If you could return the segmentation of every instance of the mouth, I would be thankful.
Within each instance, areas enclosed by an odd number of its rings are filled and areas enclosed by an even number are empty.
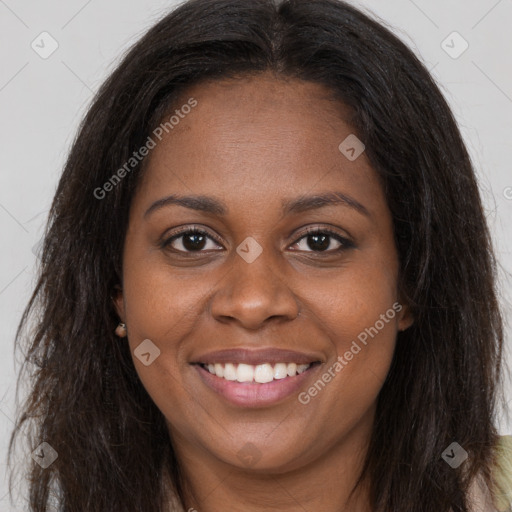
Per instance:
[[[307,364],[285,363],[283,362],[274,364],[266,363],[255,365],[240,363],[199,363],[200,366],[211,374],[227,381],[235,381],[239,383],[253,383],[264,384],[300,375],[315,365],[320,363],[318,360]]]
[[[219,398],[231,405],[244,408],[259,408],[268,407],[280,403],[298,393],[308,385],[308,381],[312,380],[323,362],[316,360],[308,363],[284,362],[266,362],[258,361],[258,365],[235,361],[229,362],[196,362],[191,365],[196,371],[202,383]]]

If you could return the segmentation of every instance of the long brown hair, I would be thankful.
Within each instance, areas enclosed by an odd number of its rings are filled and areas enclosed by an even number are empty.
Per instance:
[[[344,2],[333,0],[190,0],[166,16],[137,42],[102,86],[81,125],[61,177],[50,212],[37,284],[19,325],[16,344],[25,348],[23,369],[18,379],[28,378],[31,391],[21,409],[9,447],[9,456],[23,428],[30,427],[31,450],[46,441],[59,455],[46,470],[34,461],[28,470],[30,511],[48,511],[52,493],[61,512],[160,511],[164,506],[163,476],[167,470],[179,496],[182,490],[180,471],[163,417],[138,379],[127,344],[119,343],[113,332],[118,320],[110,297],[121,278],[121,258],[131,199],[143,169],[143,162],[135,166],[100,199],[96,193],[147,139],[161,117],[186,87],[201,80],[241,76],[272,70],[280,75],[324,84],[352,111],[354,131],[366,145],[366,154],[380,176],[392,215],[400,263],[400,290],[413,311],[415,324],[398,335],[393,363],[379,396],[376,418],[363,474],[370,477],[372,506],[375,512],[467,512],[469,483],[477,473],[483,474],[488,485],[497,435],[495,422],[501,371],[503,328],[495,290],[496,266],[472,164],[451,111],[425,67],[405,45],[386,28]],[[443,461],[440,454],[455,440],[470,454],[468,460],[456,471]]]

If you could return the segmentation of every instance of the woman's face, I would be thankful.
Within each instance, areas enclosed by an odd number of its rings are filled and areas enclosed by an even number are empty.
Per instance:
[[[400,305],[397,288],[398,266],[391,217],[381,185],[358,141],[351,139],[338,148],[354,131],[343,119],[349,111],[328,98],[328,91],[318,84],[297,81],[283,82],[263,73],[256,78],[198,84],[187,91],[177,106],[179,117],[150,151],[148,165],[132,203],[123,259],[123,289],[116,300],[119,316],[127,323],[128,339],[135,367],[145,388],[166,419],[177,450],[184,458],[214,459],[241,468],[281,472],[301,467],[345,444],[369,436],[377,398],[392,360],[397,331],[412,323],[406,307]],[[191,97],[198,103],[192,108],[180,109]],[[182,233],[195,227],[207,234]]]

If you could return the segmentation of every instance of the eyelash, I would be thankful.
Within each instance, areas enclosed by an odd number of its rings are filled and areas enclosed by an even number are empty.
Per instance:
[[[309,228],[291,245],[294,245],[304,238],[312,235],[323,234],[327,235],[335,239],[341,244],[338,249],[325,251],[305,251],[320,255],[338,253],[351,248],[355,247],[354,243],[342,236],[338,233],[328,228],[320,228]],[[218,237],[212,235],[208,232],[198,227],[185,227],[163,241],[159,246],[163,249],[167,249],[170,244],[181,237],[188,234],[201,235],[210,238],[220,245],[222,244]],[[190,254],[208,252],[203,250],[195,251],[184,251],[172,249],[173,252],[184,254]]]

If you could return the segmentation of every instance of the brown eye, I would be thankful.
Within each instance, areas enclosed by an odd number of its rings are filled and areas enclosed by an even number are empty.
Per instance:
[[[347,249],[355,247],[355,245],[348,239],[333,231],[326,229],[314,229],[312,230],[308,230],[306,234],[301,237],[294,245],[298,246],[298,250],[309,252],[340,252]],[[333,248],[333,239],[339,245]],[[303,244],[302,240],[306,241]],[[302,243],[302,247],[299,245]]]
[[[189,228],[178,233],[165,240],[162,245],[162,248],[167,248],[171,247],[172,250],[178,252],[199,252],[211,250],[215,250],[217,247],[216,243],[208,245],[209,242],[216,242],[212,236],[204,230],[196,229],[191,229]]]

